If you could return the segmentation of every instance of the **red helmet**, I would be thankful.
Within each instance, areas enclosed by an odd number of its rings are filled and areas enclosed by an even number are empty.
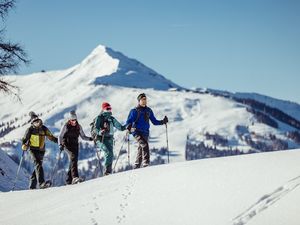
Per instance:
[[[102,110],[111,110],[112,109],[110,104],[107,102],[103,102],[102,105]]]

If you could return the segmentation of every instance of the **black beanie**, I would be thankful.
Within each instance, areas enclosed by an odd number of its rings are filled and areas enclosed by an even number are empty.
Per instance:
[[[39,119],[37,114],[32,111],[30,113],[29,111],[30,121],[31,123],[38,119]]]
[[[146,94],[144,93],[142,93],[138,95],[137,100],[140,101],[140,99],[143,99],[141,98],[146,97]]]

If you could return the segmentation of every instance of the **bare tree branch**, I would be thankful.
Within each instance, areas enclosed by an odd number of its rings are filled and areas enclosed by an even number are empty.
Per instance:
[[[0,78],[0,92],[4,92],[2,93],[7,94],[14,97],[20,102],[21,102],[20,93],[20,88],[12,84],[12,82],[9,82],[4,79],[5,78]]]
[[[13,8],[14,8],[15,4],[15,0],[1,0],[0,3],[0,16],[2,19],[3,21],[7,15],[9,10]]]
[[[5,28],[0,31],[0,76],[10,73],[16,73],[21,65],[22,64],[28,64],[31,62],[27,58],[27,54],[20,45],[20,44],[5,40]],[[21,101],[19,93],[20,93],[20,89],[9,81],[4,79],[5,78],[0,78],[0,92],[10,95],[14,96],[20,101]],[[9,10],[15,7],[16,0],[0,0],[0,16],[3,22],[8,14]]]
[[[3,75],[9,73],[9,72],[16,73],[21,63],[28,64],[30,60],[27,60],[27,55],[20,45],[19,44],[7,43],[0,43],[0,75]]]

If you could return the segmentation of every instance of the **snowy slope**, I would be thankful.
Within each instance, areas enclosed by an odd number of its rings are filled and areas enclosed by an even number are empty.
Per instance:
[[[225,150],[238,149],[242,152],[249,152],[253,147],[246,143],[245,139],[251,136],[254,141],[262,140],[266,143],[270,142],[269,135],[275,135],[277,139],[288,143],[288,148],[300,148],[300,144],[286,137],[286,133],[296,129],[278,121],[279,127],[275,128],[262,123],[258,122],[253,114],[247,111],[248,107],[229,98],[194,92],[182,89],[178,86],[137,61],[129,58],[104,46],[99,46],[80,63],[66,70],[52,71],[24,76],[11,76],[7,78],[15,80],[14,84],[22,88],[22,103],[12,101],[10,98],[0,98],[0,131],[10,131],[0,137],[0,145],[8,146],[4,149],[9,155],[21,155],[20,149],[14,146],[20,146],[20,141],[28,126],[28,112],[34,111],[40,115],[44,122],[54,134],[58,135],[60,128],[66,121],[69,111],[75,109],[80,123],[83,127],[85,132],[89,135],[89,125],[99,112],[102,102],[107,101],[111,103],[114,116],[124,124],[130,110],[138,104],[136,98],[141,91],[146,93],[148,97],[148,104],[153,110],[158,119],[162,119],[165,114],[169,117],[168,131],[169,145],[171,156],[171,162],[185,161],[187,139],[192,143],[202,143],[212,148],[217,147],[213,140],[208,140],[206,134],[219,134],[228,141],[228,146],[217,146],[219,150]],[[150,148],[160,149],[166,147],[166,128],[162,126],[151,126]],[[57,145],[47,143],[47,156],[44,162],[47,176],[55,161],[55,156],[57,152]],[[117,155],[122,143],[125,132],[115,132],[115,155]],[[88,164],[95,159],[95,154],[86,156],[79,164],[80,169],[90,170]],[[127,164],[127,154],[122,154],[116,169],[123,169]],[[131,146],[130,157],[132,165],[136,152],[136,144],[131,136]],[[152,162],[158,158],[156,153],[152,151]],[[242,134],[237,131],[237,127],[242,127],[244,130]],[[168,90],[169,87],[177,87],[178,91]],[[294,108],[294,114],[300,114],[298,108]],[[93,144],[89,141],[90,148],[94,149]],[[162,155],[162,160],[166,160],[166,155]]]
[[[299,113],[300,109],[300,105],[296,103],[288,101],[281,100],[277,99],[267,96],[256,93],[240,93],[238,92],[234,94],[235,97],[242,98],[248,98],[253,99],[266,104],[270,106],[271,107],[277,108],[285,112],[289,115],[299,120],[300,120],[300,115]]]
[[[298,211],[298,205],[300,198],[300,166],[299,162],[300,150],[295,151],[287,151],[202,160],[159,166],[155,166],[144,169],[125,172],[75,185],[53,188],[47,190],[23,191],[4,193],[0,193],[0,224],[11,225],[46,225],[63,224],[67,225],[98,224],[121,224],[136,225],[140,224],[149,225],[157,224],[188,225],[208,224],[219,225],[242,225],[247,224],[264,225],[268,224],[277,225],[287,224],[292,225],[299,225],[300,215]]]
[[[49,101],[46,100],[38,102],[34,105],[30,105],[30,98],[24,98],[24,102],[28,99],[28,105],[26,102],[22,107],[22,111],[18,110],[14,115],[21,118],[25,112],[33,110],[39,113],[43,113],[42,118],[52,131],[57,135],[62,125],[66,120],[70,109],[76,109],[79,120],[87,134],[89,133],[89,124],[100,111],[100,106],[103,100],[111,103],[115,117],[124,123],[131,108],[135,107],[137,103],[136,98],[140,92],[146,92],[148,99],[148,103],[155,113],[158,119],[162,119],[164,115],[168,115],[170,122],[168,128],[170,149],[174,154],[173,161],[184,161],[185,147],[187,135],[198,140],[202,140],[203,136],[206,132],[213,133],[217,132],[230,140],[242,149],[246,151],[250,148],[239,139],[235,129],[237,125],[242,125],[249,128],[249,132],[254,131],[258,134],[274,133],[279,136],[284,132],[292,128],[284,127],[283,131],[275,129],[266,125],[258,123],[252,125],[255,120],[252,114],[246,111],[246,107],[229,99],[207,95],[201,95],[194,93],[179,92],[135,89],[109,86],[97,86],[92,88],[88,86],[81,85],[80,89],[81,96],[77,96],[77,91],[67,93],[68,97],[58,94],[55,101],[51,101],[51,91],[48,95]],[[161,148],[166,146],[165,127],[161,126],[156,127],[152,125],[150,144],[151,147]],[[0,141],[5,142],[13,141],[22,137],[28,125],[25,125],[12,131],[0,139]],[[121,145],[122,139],[125,133],[116,132],[116,145],[115,150],[118,151]],[[23,124],[29,117],[24,115],[23,119],[15,123]],[[5,105],[6,109],[3,111],[12,111],[9,105]],[[57,93],[61,90],[57,88]],[[206,141],[208,145],[211,142]],[[135,152],[132,152],[134,157]]]
[[[6,153],[0,149],[0,192],[3,191],[10,191],[13,187],[18,167],[18,163],[17,165],[12,159],[8,157]],[[16,180],[15,190],[23,189],[27,189],[28,187],[28,178],[29,176],[23,168],[21,168],[17,181]]]
[[[300,105],[294,102],[282,100],[270,97],[270,96],[263,95],[256,93],[250,93],[238,92],[234,93],[226,91],[217,90],[211,89],[205,89],[205,91],[213,93],[216,93],[221,95],[234,97],[244,99],[252,99],[265,104],[271,107],[276,108],[299,120],[300,120],[300,115],[299,113],[300,109]],[[202,91],[204,90],[200,89],[198,89]]]

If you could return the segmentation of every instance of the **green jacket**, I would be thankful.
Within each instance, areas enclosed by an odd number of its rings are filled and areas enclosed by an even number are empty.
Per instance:
[[[114,128],[119,129],[117,130],[124,131],[126,128],[126,126],[121,124],[118,120],[113,117],[111,112],[101,112],[100,115],[98,115],[95,121],[95,128],[97,136],[98,137],[102,136],[101,134],[101,130],[104,129],[104,124],[107,123],[107,129],[105,133],[104,132],[104,137],[110,137],[112,138],[114,134]]]

